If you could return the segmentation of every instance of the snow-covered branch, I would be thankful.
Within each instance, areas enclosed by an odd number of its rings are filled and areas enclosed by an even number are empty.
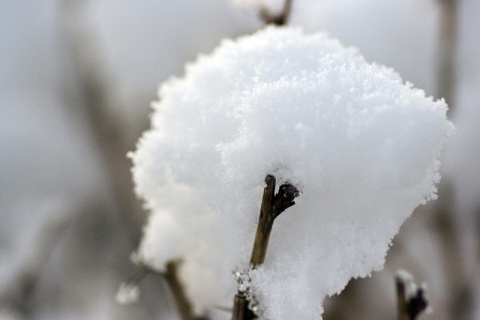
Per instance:
[[[258,193],[262,186],[260,178],[271,173],[278,180],[298,187],[303,195],[276,226],[266,255],[261,249],[257,260],[265,263],[249,271],[248,285],[258,302],[259,314],[267,319],[318,318],[324,297],[341,291],[351,277],[363,277],[382,267],[391,240],[415,207],[435,197],[440,149],[454,128],[446,118],[446,103],[425,97],[424,91],[413,88],[390,69],[366,62],[355,49],[348,48],[322,34],[308,35],[297,29],[271,27],[234,41],[226,40],[212,53],[187,66],[185,77],[167,81],[160,89],[161,101],[155,104],[151,130],[145,133],[132,156],[137,193],[144,198],[152,213],[139,251],[145,262],[160,271],[165,270],[165,263],[175,259],[183,260],[179,274],[197,313],[204,313],[213,305],[229,305],[225,297],[235,295],[236,289],[230,277],[232,270],[245,269],[245,256],[255,229]],[[272,187],[267,187],[269,200],[273,196]]]
[[[418,287],[415,283],[411,274],[403,270],[398,271],[395,279],[398,311],[398,320],[414,320],[428,308],[428,302],[425,296],[425,287]]]
[[[292,185],[287,183],[280,186],[278,194],[275,194],[276,181],[275,177],[271,175],[267,175],[265,182],[267,186],[264,191],[257,228],[250,264],[254,267],[260,266],[264,261],[267,252],[268,244],[274,221],[283,211],[295,204],[296,203],[292,200],[299,195],[298,190]]]

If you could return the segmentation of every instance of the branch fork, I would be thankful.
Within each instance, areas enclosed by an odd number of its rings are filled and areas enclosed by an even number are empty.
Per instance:
[[[397,298],[398,320],[415,320],[428,309],[428,302],[425,296],[425,289],[422,287],[418,287],[413,281],[413,277],[408,273],[404,271],[399,271],[395,278]]]
[[[277,217],[287,209],[295,204],[294,199],[299,196],[299,192],[297,188],[290,183],[286,183],[281,185],[277,194],[275,194],[276,184],[276,178],[272,175],[267,175],[265,179],[266,186],[264,190],[257,229],[250,262],[251,267],[255,268],[263,264],[266,254],[269,240],[274,221]],[[248,320],[256,318],[255,314],[248,308],[249,302],[244,292],[239,291],[235,296],[232,320]]]
[[[268,246],[269,239],[275,219],[284,211],[295,204],[294,199],[299,196],[299,192],[296,187],[291,184],[287,183],[280,186],[279,191],[275,196],[276,178],[272,175],[267,175],[265,179],[266,186],[264,191],[260,213],[254,245],[252,252],[250,263],[254,268],[262,264],[265,258]]]

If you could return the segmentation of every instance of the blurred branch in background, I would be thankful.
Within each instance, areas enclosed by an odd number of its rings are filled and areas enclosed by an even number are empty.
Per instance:
[[[268,24],[272,24],[280,26],[283,26],[288,24],[291,12],[293,0],[284,0],[284,5],[282,11],[278,13],[272,13],[268,8],[264,7],[260,10],[260,15],[264,23],[268,25]]]
[[[208,317],[198,317],[194,314],[192,305],[187,296],[183,285],[180,280],[178,273],[178,267],[181,262],[177,261],[170,261],[166,267],[166,271],[162,274],[164,281],[168,287],[170,294],[170,300],[172,301],[172,305],[175,305],[180,319],[183,320],[208,320]]]
[[[457,5],[458,0],[438,0],[440,4],[440,17],[438,55],[439,55],[437,77],[437,97],[443,97],[449,106],[450,110],[454,109],[455,99],[456,75],[455,61],[457,48],[457,29],[458,25],[457,18]]]
[[[89,24],[86,12],[89,1],[62,1],[62,24],[71,59],[72,69],[72,74],[77,92],[70,95],[70,104],[73,109],[72,112],[79,112],[79,108],[85,113],[88,124],[92,132],[106,172],[116,205],[116,209],[120,214],[131,234],[133,245],[137,244],[143,219],[140,202],[135,198],[130,172],[130,163],[125,154],[134,148],[134,142],[140,133],[130,131],[127,124],[118,115],[110,110],[116,106],[110,106],[109,93],[112,72],[107,69],[100,39]]]
[[[422,287],[418,288],[416,284],[414,283],[413,278],[407,271],[399,270],[395,278],[398,313],[398,320],[416,320],[428,307],[428,302],[425,296],[425,289]]]
[[[470,319],[469,315],[473,308],[472,301],[473,285],[475,284],[468,279],[467,266],[463,254],[465,254],[463,246],[461,225],[459,222],[459,213],[454,211],[454,203],[455,199],[452,186],[447,180],[443,180],[439,187],[439,197],[433,207],[432,226],[438,234],[439,243],[442,249],[443,255],[443,261],[446,273],[444,280],[450,293],[450,300],[448,303],[447,309],[452,319]]]
[[[77,115],[86,120],[85,126],[92,136],[99,159],[106,178],[105,184],[115,216],[113,218],[117,231],[128,237],[128,243],[110,243],[111,250],[116,250],[117,256],[113,266],[120,277],[127,278],[134,272],[135,266],[128,260],[128,256],[138,245],[145,216],[140,204],[133,191],[133,185],[130,172],[131,161],[126,157],[127,152],[134,149],[134,143],[140,134],[146,127],[139,128],[128,123],[118,111],[119,106],[113,105],[112,98],[112,70],[109,70],[103,46],[97,30],[93,26],[88,13],[90,1],[67,1],[61,1],[60,12],[60,22],[62,30],[71,72],[66,74],[70,77],[71,86],[65,88],[66,96],[66,105],[70,108],[70,112]],[[141,318],[170,314],[170,309],[165,307],[165,294],[159,283],[159,278],[152,275],[148,282],[144,281],[138,286],[143,292],[141,301],[136,306],[129,306],[129,310],[138,316],[142,314]],[[126,311],[125,306],[120,306]],[[130,313],[125,312],[125,317]]]
[[[34,293],[41,277],[42,271],[47,262],[51,258],[54,251],[61,241],[65,233],[71,222],[72,209],[61,206],[50,211],[47,219],[39,230],[33,240],[33,243],[29,244],[24,253],[18,261],[18,267],[15,274],[11,276],[8,286],[1,288],[0,297],[0,309],[9,309],[23,319],[29,319],[32,315],[32,306]]]
[[[465,230],[462,231],[461,212],[456,212],[456,193],[449,176],[443,178],[439,186],[439,197],[433,207],[433,227],[438,233],[438,237],[443,252],[446,275],[445,279],[450,295],[450,300],[447,309],[452,319],[470,319],[474,308],[472,295],[474,291],[475,282],[468,279],[468,263],[464,256],[469,254],[465,246]],[[437,89],[436,96],[445,99],[449,106],[449,114],[455,113],[458,98],[456,94],[458,65],[457,67],[458,33],[459,24],[458,17],[459,0],[438,0],[440,7],[439,31],[438,38]]]

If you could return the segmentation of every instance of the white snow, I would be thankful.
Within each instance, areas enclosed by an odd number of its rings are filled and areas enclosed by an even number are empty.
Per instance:
[[[381,268],[391,240],[414,208],[435,196],[435,184],[440,180],[438,159],[443,143],[453,131],[453,126],[446,118],[447,104],[426,97],[423,91],[403,83],[399,75],[386,67],[367,63],[356,49],[345,48],[337,41],[321,33],[308,35],[297,29],[267,28],[253,35],[223,42],[211,55],[199,57],[195,63],[188,65],[183,78],[173,78],[162,85],[159,91],[160,101],[153,105],[152,129],[143,135],[135,152],[131,153],[136,190],[152,213],[138,253],[146,263],[161,271],[168,260],[182,260],[181,277],[198,313],[214,305],[231,305],[237,287],[231,272],[247,267],[254,237],[265,175],[274,174],[279,182],[290,181],[302,191],[297,204],[282,214],[275,223],[265,263],[262,267],[250,271],[251,285],[263,319],[320,319],[323,311],[321,302],[326,296],[340,292],[352,277],[364,277]]]
[[[122,305],[126,305],[134,303],[138,301],[140,295],[140,291],[138,285],[136,284],[125,282],[126,283],[121,283],[118,290],[115,298],[117,303],[121,304]]]

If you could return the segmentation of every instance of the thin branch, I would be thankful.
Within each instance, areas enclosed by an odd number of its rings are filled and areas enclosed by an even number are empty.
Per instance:
[[[25,318],[31,317],[32,298],[41,279],[41,271],[51,257],[55,249],[59,244],[64,236],[66,231],[70,225],[71,221],[68,214],[63,214],[55,211],[48,217],[47,221],[42,227],[32,243],[32,250],[28,250],[20,259],[21,262],[15,274],[10,277],[10,281],[0,293],[0,308],[7,306],[18,314]]]
[[[178,261],[170,261],[166,266],[166,271],[162,274],[169,289],[176,306],[180,319],[185,320],[205,320],[208,318],[200,317],[196,317],[194,314],[191,302],[188,299],[183,286],[178,276]]]
[[[441,8],[440,24],[439,47],[438,49],[439,59],[437,74],[438,79],[437,88],[437,96],[444,98],[448,104],[451,111],[455,97],[455,79],[455,60],[457,41],[457,0],[439,0]]]
[[[398,272],[395,278],[396,286],[397,304],[398,320],[414,320],[418,319],[418,316],[426,310],[428,306],[428,302],[425,297],[425,293],[423,288],[417,288],[409,274],[405,272]],[[410,287],[410,290],[407,288]]]
[[[284,211],[295,204],[294,199],[299,196],[299,191],[292,185],[288,183],[281,185],[277,194],[275,196],[276,178],[271,175],[267,175],[265,179],[266,186],[264,190],[257,229],[253,248],[250,263],[253,268],[260,266],[264,262],[268,246],[270,236],[275,219]],[[249,302],[244,293],[239,291],[234,298],[233,320],[250,320],[256,318],[255,314],[248,308]]]
[[[235,295],[234,302],[234,306],[232,314],[232,320],[248,320],[255,319],[256,317],[254,313],[249,309],[249,302],[243,293],[240,292]]]
[[[265,257],[268,245],[269,239],[273,224],[275,218],[273,214],[273,204],[276,181],[274,177],[269,175],[264,179],[267,185],[264,190],[258,224],[253,248],[250,262],[253,267],[258,266],[264,262]]]
[[[294,200],[299,194],[298,190],[291,184],[284,184],[280,186],[278,194],[274,196],[276,183],[275,177],[271,175],[267,175],[265,182],[267,185],[264,190],[262,202],[256,234],[255,240],[250,262],[253,267],[257,267],[263,263],[266,255],[269,240],[274,221],[283,211],[295,204]]]
[[[290,17],[292,5],[293,0],[285,0],[283,9],[281,13],[277,14],[273,14],[266,9],[267,8],[262,8],[261,12],[260,13],[261,17],[265,24],[273,24],[278,26],[282,26],[287,25]]]
[[[396,286],[397,308],[398,320],[408,320],[410,319],[408,315],[406,297],[406,291],[405,284],[399,276],[398,275],[395,279]]]
[[[66,73],[70,76],[65,81],[65,105],[70,106],[72,112],[93,134],[94,143],[96,148],[95,152],[99,155],[102,163],[102,170],[107,174],[104,178],[109,186],[105,188],[116,204],[115,210],[119,212],[121,220],[129,233],[133,247],[137,246],[141,233],[141,225],[144,221],[144,215],[134,213],[144,213],[139,202],[132,191],[133,187],[130,171],[131,163],[124,155],[132,148],[139,132],[130,132],[133,130],[126,130],[125,121],[115,113],[109,111],[111,103],[108,92],[111,88],[111,73],[104,60],[105,56],[97,33],[92,33],[86,21],[88,1],[60,1],[61,16],[60,25],[67,46],[63,47],[71,69]]]

